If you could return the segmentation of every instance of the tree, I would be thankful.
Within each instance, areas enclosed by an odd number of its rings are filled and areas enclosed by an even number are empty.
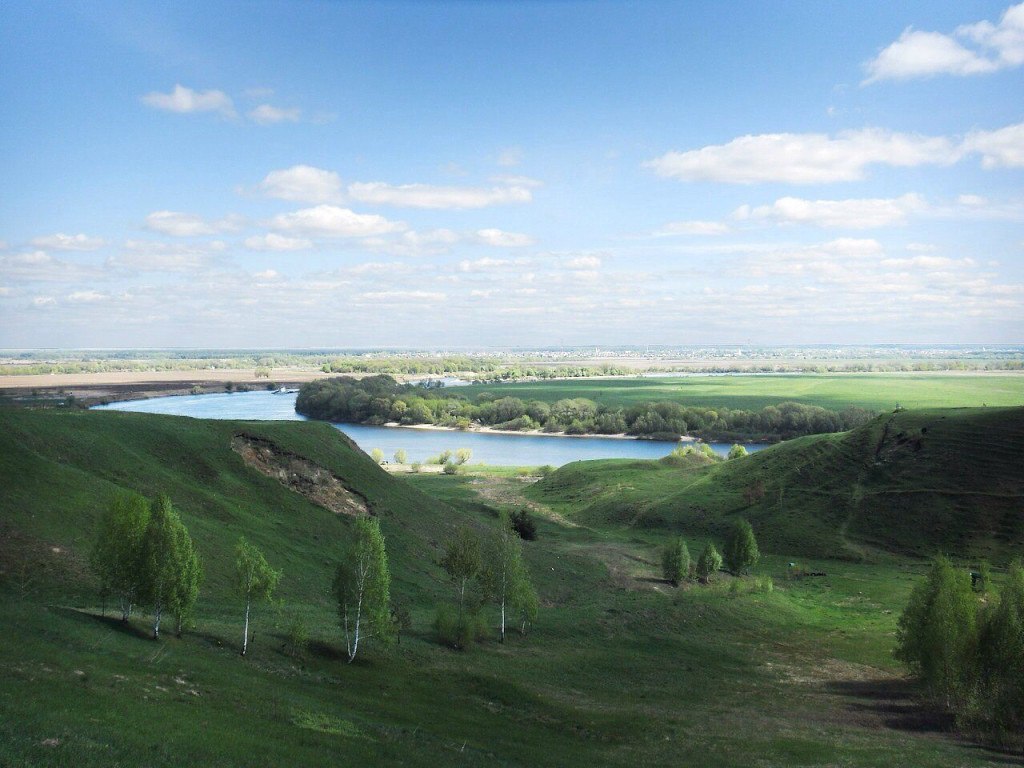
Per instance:
[[[394,454],[394,459],[397,464],[403,465],[407,463],[407,452],[403,449],[397,449]]]
[[[178,577],[173,588],[169,605],[173,610],[176,621],[176,636],[181,637],[185,623],[191,618],[198,595],[203,576],[202,565],[193,541],[184,525],[179,525],[175,532],[175,551],[178,564]]]
[[[521,579],[511,595],[510,606],[520,625],[520,633],[524,635],[535,620],[538,612],[539,600],[537,593],[529,579]]]
[[[690,555],[686,544],[682,537],[675,537],[662,551],[662,573],[664,578],[675,586],[677,586],[688,577],[690,563]]]
[[[191,542],[171,502],[167,495],[161,495],[152,506],[147,526],[142,539],[140,559],[143,577],[142,601],[152,607],[154,619],[153,628],[153,638],[158,639],[163,610],[174,609],[177,592],[181,586],[184,555],[180,549],[185,541]]]
[[[390,575],[384,540],[377,518],[363,517],[356,520],[356,538],[336,572],[334,589],[338,602],[339,617],[345,636],[349,664],[355,659],[362,639],[373,637],[390,643],[394,627],[391,615],[390,596]]]
[[[728,569],[736,575],[740,575],[748,571],[758,560],[760,555],[757,543],[750,523],[742,518],[735,522],[725,546],[723,553],[725,563]]]
[[[743,457],[748,455],[747,449],[742,445],[738,444],[734,444],[730,449],[727,455],[728,460]]]
[[[699,579],[706,583],[710,583],[712,576],[721,568],[722,562],[722,558],[714,544],[708,543],[698,559],[696,567],[696,573]]]
[[[90,566],[99,579],[104,603],[108,594],[114,594],[119,601],[123,622],[128,621],[143,586],[143,572],[141,560],[142,540],[148,524],[150,509],[148,501],[141,495],[124,493],[116,496],[100,519],[97,538],[89,557]]]
[[[384,459],[384,455],[382,450],[378,448],[374,448],[371,452],[371,457],[376,464],[381,464]]]
[[[456,450],[456,455],[457,463],[460,465],[466,464],[472,456],[472,450],[468,448],[460,448]]]
[[[506,608],[516,594],[525,588],[522,582],[529,582],[529,577],[522,555],[522,540],[513,527],[509,514],[502,510],[497,527],[487,542],[482,570],[482,579],[487,593],[493,597],[500,607],[500,642],[504,642],[506,629]]]
[[[241,656],[246,655],[249,639],[249,625],[251,604],[256,601],[270,601],[282,574],[281,570],[275,570],[270,567],[261,551],[242,536],[238,541],[235,551],[236,590],[245,601],[245,615]]]
[[[466,594],[468,585],[480,572],[482,563],[480,542],[478,537],[470,528],[460,527],[454,536],[447,542],[444,555],[440,563],[454,583],[458,600],[458,614],[457,619],[459,627],[463,625]]]
[[[947,557],[936,557],[926,580],[915,587],[897,626],[897,646],[893,654],[922,680],[931,695],[953,709],[964,703],[975,676],[975,654],[977,639],[977,601],[973,594],[968,573],[954,567]]]
[[[987,716],[997,728],[1007,732],[1020,732],[1024,727],[1024,563],[1017,559],[1011,564],[1006,581],[1000,593],[998,606],[990,613],[981,630],[980,643],[982,699],[988,709]]]

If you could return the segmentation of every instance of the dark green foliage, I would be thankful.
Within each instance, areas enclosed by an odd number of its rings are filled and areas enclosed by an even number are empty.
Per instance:
[[[782,438],[850,429],[866,422],[875,414],[861,409],[849,408],[839,411],[793,402],[784,402],[754,411],[692,407],[669,401],[637,403],[624,408],[604,406],[590,399],[575,397],[561,398],[550,404],[513,397],[493,398],[481,394],[473,403],[462,393],[418,385],[400,384],[389,375],[382,374],[358,379],[346,376],[303,384],[296,402],[296,411],[306,416],[337,422],[380,424],[393,420],[406,424],[426,423],[463,428],[474,422],[512,431],[534,429],[571,434],[628,434],[655,439],[676,440],[685,433],[709,437],[725,435]]]
[[[714,575],[722,567],[722,558],[714,544],[708,542],[697,561],[695,572],[698,579],[705,583],[709,583]]]
[[[1002,732],[1020,734],[1024,729],[1024,564],[1018,560],[1011,565],[1006,581],[1001,590],[997,607],[987,614],[980,633],[980,660],[981,674],[979,702],[977,708],[981,719]]]
[[[487,630],[486,622],[476,610],[467,611],[460,616],[457,610],[446,604],[438,607],[433,624],[437,636],[438,642],[454,649],[463,650],[469,647],[486,636]]]
[[[964,709],[976,678],[977,624],[978,605],[972,591],[968,572],[955,567],[947,557],[936,558],[926,580],[915,588],[898,623],[895,656],[920,678],[930,696],[953,711]]]
[[[662,550],[662,576],[676,587],[688,577],[690,566],[690,555],[686,544],[682,537],[676,537]]]
[[[458,608],[456,618],[460,633],[471,621],[471,611],[467,611],[468,587],[480,575],[482,567],[481,543],[478,535],[471,529],[463,526],[446,542],[444,554],[440,563],[449,576],[455,588]]]
[[[743,518],[735,521],[722,553],[727,568],[735,575],[741,575],[748,572],[759,560],[760,554],[753,530],[749,522]]]
[[[510,522],[512,527],[522,540],[532,541],[537,538],[537,531],[536,524],[528,508],[522,507],[511,512],[510,517]]]
[[[153,613],[153,638],[158,639],[163,611],[179,610],[179,625],[194,604],[198,589],[198,581],[201,575],[191,540],[170,500],[166,495],[161,495],[152,506],[146,528],[142,538],[140,556],[142,579],[139,601],[149,606]]]
[[[89,559],[91,568],[99,580],[103,599],[113,595],[119,602],[123,621],[127,621],[131,615],[133,606],[140,596],[144,586],[144,572],[142,560],[142,541],[149,521],[150,509],[148,501],[138,494],[118,493],[100,519],[98,533]]]

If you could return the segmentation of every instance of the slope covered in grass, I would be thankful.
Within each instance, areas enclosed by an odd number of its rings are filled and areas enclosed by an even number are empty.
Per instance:
[[[1024,408],[977,408],[904,411],[883,415],[863,427],[846,433],[798,438],[744,458],[715,464],[691,456],[688,460],[586,462],[567,465],[534,487],[535,498],[557,506],[579,522],[646,528],[665,528],[721,536],[735,516],[750,519],[763,545],[775,552],[830,557],[864,557],[880,551],[914,555],[931,555],[938,551],[1003,558],[1024,548]]]

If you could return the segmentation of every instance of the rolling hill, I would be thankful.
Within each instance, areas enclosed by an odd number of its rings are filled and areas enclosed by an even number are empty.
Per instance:
[[[944,551],[957,556],[982,555],[1001,560],[1024,549],[1024,407],[909,410],[882,415],[861,428],[844,433],[798,438],[746,457],[722,463],[710,463],[698,457],[652,461],[610,461],[567,464],[531,490],[534,498],[564,510],[575,520],[586,524],[669,529],[721,537],[732,519],[741,515],[752,521],[763,547],[778,553],[805,556],[863,558],[883,553],[925,556]]]

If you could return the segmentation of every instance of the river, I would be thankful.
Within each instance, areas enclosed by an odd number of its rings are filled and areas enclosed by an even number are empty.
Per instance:
[[[389,461],[398,449],[405,449],[409,461],[423,461],[444,451],[468,448],[472,450],[471,462],[502,466],[562,465],[577,460],[616,458],[656,459],[666,455],[676,446],[664,442],[589,436],[569,437],[428,430],[404,427],[385,427],[348,424],[333,425],[349,436],[367,453],[378,447]],[[100,405],[95,409],[155,413],[202,418],[252,420],[305,420],[294,409],[296,393],[276,394],[265,391],[159,397]],[[732,444],[712,442],[711,448],[725,456]],[[750,453],[768,446],[764,444],[745,444]]]

